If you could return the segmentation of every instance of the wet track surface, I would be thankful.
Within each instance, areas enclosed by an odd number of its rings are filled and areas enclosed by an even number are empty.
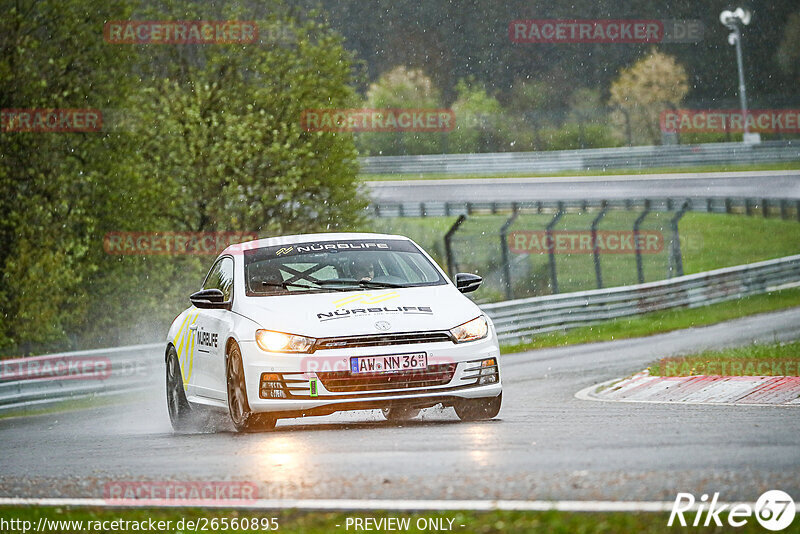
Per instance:
[[[409,180],[397,182],[368,182],[370,194],[374,201],[395,202],[447,201],[480,202],[495,201],[499,202],[547,200],[581,200],[668,197],[729,197],[774,198],[800,199],[800,171],[764,171],[756,172],[661,174],[613,176],[536,178],[515,178],[448,180]]]
[[[496,421],[460,424],[451,409],[423,411],[422,419],[401,425],[386,423],[376,411],[355,412],[305,420],[282,420],[274,431],[261,434],[234,434],[224,421],[216,433],[174,434],[170,428],[161,387],[134,402],[81,411],[0,420],[0,492],[1,496],[102,497],[104,484],[111,481],[158,480],[250,481],[258,485],[260,498],[348,498],[409,499],[450,498],[674,500],[677,491],[721,492],[721,499],[754,499],[765,489],[781,489],[792,494],[800,493],[800,412],[795,408],[600,403],[575,399],[575,392],[590,385],[634,373],[659,357],[723,346],[800,337],[799,308],[648,338],[536,351],[503,356],[504,405]]]

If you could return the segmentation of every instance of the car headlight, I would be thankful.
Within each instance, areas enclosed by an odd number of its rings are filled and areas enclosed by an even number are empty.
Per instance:
[[[263,350],[269,352],[306,353],[311,352],[316,340],[313,338],[260,329],[256,331],[256,341],[259,347]]]
[[[472,341],[481,339],[486,337],[488,333],[488,322],[484,316],[480,316],[463,324],[455,327],[449,331],[457,343]]]

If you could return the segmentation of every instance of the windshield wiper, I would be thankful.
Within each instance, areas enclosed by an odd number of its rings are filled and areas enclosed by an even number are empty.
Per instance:
[[[319,291],[343,291],[343,289],[337,288],[330,288],[316,287],[308,285],[291,282],[266,282],[262,281],[261,284],[264,287],[277,287],[287,289],[290,287],[301,288],[308,290]]]
[[[407,286],[400,284],[396,284],[387,282],[383,282],[368,280],[342,279],[332,279],[328,280],[320,280],[315,282],[322,286],[346,284],[349,285],[355,285],[366,288],[402,288]]]

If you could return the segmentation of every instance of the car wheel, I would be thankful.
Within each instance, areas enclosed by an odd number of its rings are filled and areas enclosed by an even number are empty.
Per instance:
[[[418,416],[421,410],[417,408],[403,407],[389,407],[387,408],[382,408],[381,411],[386,420],[395,422],[400,421],[406,421]]]
[[[454,404],[454,408],[457,415],[462,421],[472,421],[492,419],[498,415],[502,401],[502,393],[496,397],[488,399],[484,398],[472,399],[459,399]]]
[[[193,425],[193,418],[192,409],[186,398],[181,370],[175,347],[170,346],[168,352],[166,360],[166,389],[167,405],[170,419],[173,429],[177,431],[183,431],[192,429]]]
[[[275,427],[276,419],[265,414],[251,413],[248,401],[241,353],[239,346],[234,343],[229,350],[226,367],[228,403],[230,417],[237,431],[242,432],[268,430]]]

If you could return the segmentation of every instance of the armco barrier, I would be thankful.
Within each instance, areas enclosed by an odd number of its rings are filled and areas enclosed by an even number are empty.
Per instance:
[[[795,161],[800,161],[800,142],[790,141],[772,141],[755,144],[733,143],[712,143],[692,145],[639,146],[631,147],[553,151],[391,156],[373,156],[359,158],[362,174],[466,174],[536,173],[566,171],[619,169],[642,169],[666,167],[680,167],[725,164],[750,164]]]
[[[482,309],[492,318],[501,342],[520,342],[540,333],[588,325],[604,320],[630,316],[653,311],[682,307],[694,308],[710,304],[768,292],[779,288],[800,286],[800,254],[788,257],[683,276],[667,280],[635,285],[523,299],[482,305]]]
[[[689,275],[657,282],[598,290],[539,297],[481,305],[483,309],[492,319],[502,342],[514,342],[527,339],[538,333],[588,325],[599,321],[677,307],[695,307],[767,292],[780,288],[800,286],[800,254],[783,258]],[[155,343],[107,349],[63,353],[21,359],[0,361],[0,412],[35,408],[74,399],[122,393],[148,388],[163,387],[164,343]],[[74,379],[37,377],[49,362],[51,366],[68,359],[81,359],[94,362],[104,370],[111,369],[107,376]],[[34,368],[33,376],[19,377],[20,365],[29,371]],[[92,373],[91,364],[87,372]]]
[[[164,343],[151,344],[53,354],[28,358],[0,360],[0,411],[29,410],[70,400],[125,393],[153,386],[163,386]],[[82,375],[53,376],[78,361]]]

